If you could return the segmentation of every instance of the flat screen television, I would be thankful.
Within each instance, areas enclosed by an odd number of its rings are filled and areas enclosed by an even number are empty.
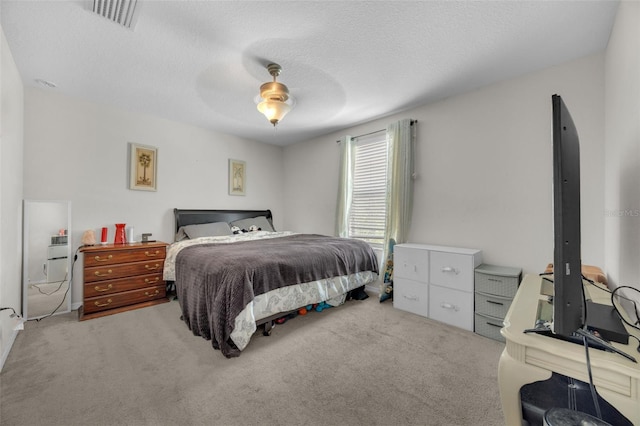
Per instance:
[[[585,297],[583,282],[581,259],[580,161],[579,137],[571,115],[561,96],[553,94],[552,99],[553,129],[553,217],[554,239],[553,298],[553,317],[551,331],[556,337],[568,339],[574,341],[577,332],[586,330],[605,340],[628,344],[628,334],[617,312],[612,306],[592,302]],[[607,347],[610,351],[615,348]]]
[[[585,324],[585,300],[583,288],[581,265],[580,174],[580,151],[578,134],[569,111],[560,95],[552,95],[553,130],[553,217],[554,239],[554,257],[553,333],[563,336],[570,336]]]

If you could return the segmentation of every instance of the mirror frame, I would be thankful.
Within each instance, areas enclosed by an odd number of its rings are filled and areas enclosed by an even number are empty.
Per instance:
[[[55,315],[71,312],[72,301],[72,252],[71,247],[72,243],[71,220],[71,201],[63,200],[41,200],[25,199],[23,202],[23,227],[22,244],[23,248],[22,267],[22,317],[26,320],[39,319]],[[67,212],[67,247],[67,270],[69,274],[67,278],[67,288],[65,297],[66,303],[64,303],[52,313],[31,317],[29,316],[28,305],[29,275],[29,257],[30,215],[34,206],[42,203],[55,204],[66,206]]]

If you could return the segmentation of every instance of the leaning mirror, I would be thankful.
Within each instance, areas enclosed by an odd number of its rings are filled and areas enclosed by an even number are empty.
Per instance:
[[[71,229],[71,201],[25,200],[23,206],[23,318],[30,319],[36,319],[71,311],[71,298],[70,283],[71,263],[70,235]]]

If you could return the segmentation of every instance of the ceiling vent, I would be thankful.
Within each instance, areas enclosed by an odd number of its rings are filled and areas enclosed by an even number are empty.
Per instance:
[[[133,29],[137,20],[139,6],[138,4],[138,0],[91,0],[89,3],[90,10],[105,18],[110,20],[129,29]]]

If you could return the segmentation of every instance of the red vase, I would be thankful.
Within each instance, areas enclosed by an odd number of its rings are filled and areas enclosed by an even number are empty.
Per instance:
[[[114,244],[124,244],[126,241],[126,233],[125,228],[126,224],[122,223],[120,224],[115,224],[116,228],[115,233],[115,237]]]

